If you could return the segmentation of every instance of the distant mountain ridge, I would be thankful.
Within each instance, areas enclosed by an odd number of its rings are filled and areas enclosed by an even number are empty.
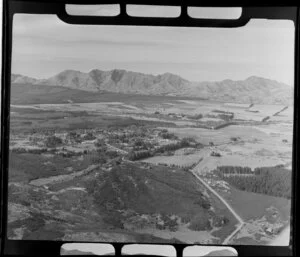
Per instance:
[[[272,80],[254,76],[248,78],[244,80],[233,81],[228,79],[217,82],[192,82],[172,73],[166,73],[158,75],[154,75],[118,69],[107,71],[95,69],[87,73],[73,70],[65,70],[47,79],[37,79],[17,74],[12,74],[11,80],[13,84],[26,84],[50,86],[57,86],[87,91],[96,92],[106,91],[110,92],[128,94],[177,96],[192,97],[197,97],[221,101],[227,101],[245,103],[284,104],[291,104],[293,99],[293,91],[291,87],[283,83]]]

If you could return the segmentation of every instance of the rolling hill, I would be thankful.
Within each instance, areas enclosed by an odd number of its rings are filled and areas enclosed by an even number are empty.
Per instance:
[[[92,93],[91,96],[96,92],[109,92],[121,94],[153,95],[160,96],[195,97],[221,101],[225,101],[245,103],[278,104],[288,104],[292,103],[293,93],[291,87],[283,83],[268,79],[253,76],[244,80],[234,81],[229,79],[218,82],[191,82],[177,75],[169,73],[165,73],[160,75],[154,75],[122,70],[103,71],[95,69],[87,73],[73,70],[66,70],[54,76],[47,79],[38,79],[32,78],[18,74],[13,74],[11,79],[13,86],[20,86],[25,85],[28,87],[34,85],[33,91],[40,90],[42,93],[38,95],[43,95],[42,91],[45,90],[45,94],[54,92],[47,87],[53,87],[57,90],[63,91],[70,89],[80,91],[68,91],[74,95],[79,94],[83,91]],[[12,95],[13,97],[18,98],[18,95]],[[64,87],[60,89],[57,87]]]

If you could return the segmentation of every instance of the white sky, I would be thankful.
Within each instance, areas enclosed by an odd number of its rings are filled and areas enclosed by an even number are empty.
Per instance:
[[[166,72],[174,73],[192,81],[216,81],[224,79],[244,79],[252,75],[266,77],[293,85],[294,27],[292,21],[283,21],[261,20],[252,21],[244,27],[231,29],[217,28],[141,27],[78,25],[69,25],[60,20],[54,15],[42,15],[16,14],[14,18],[13,45],[12,72],[39,78],[47,78],[66,69],[73,69],[87,72],[95,68],[105,70],[116,69],[123,69],[154,74],[160,74]]]

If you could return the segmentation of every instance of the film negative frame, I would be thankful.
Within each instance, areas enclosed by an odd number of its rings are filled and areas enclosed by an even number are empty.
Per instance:
[[[61,244],[73,242],[67,241],[11,240],[7,239],[8,181],[8,171],[10,120],[10,93],[13,15],[17,13],[44,14],[53,14],[57,16],[66,23],[75,24],[120,25],[192,27],[240,27],[244,25],[252,18],[278,19],[293,20],[295,27],[295,36],[294,109],[293,146],[292,202],[290,247],[276,246],[232,245],[237,251],[240,256],[268,256],[283,256],[296,255],[296,244],[297,238],[296,231],[297,203],[297,187],[299,179],[297,172],[299,165],[298,159],[300,142],[299,137],[299,62],[300,59],[299,52],[300,43],[299,40],[299,28],[300,24],[299,7],[292,1],[284,1],[275,4],[273,1],[240,1],[234,0],[223,2],[219,0],[201,1],[192,0],[188,1],[172,0],[121,0],[117,1],[111,0],[96,1],[90,0],[85,1],[67,0],[3,0],[3,23],[2,52],[2,86],[1,127],[1,165],[0,182],[1,187],[0,196],[1,196],[0,229],[1,255],[44,256],[59,256]],[[177,6],[181,6],[181,15],[176,18],[159,18],[131,17],[126,14],[126,4],[145,5],[156,5]],[[190,18],[187,14],[187,6],[212,7],[244,7],[240,18],[236,20],[208,19],[200,19]],[[120,4],[120,14],[114,17],[94,16],[72,16],[68,15],[65,9],[65,4]],[[122,246],[130,243],[111,243],[115,247],[116,255],[121,255],[121,250]],[[176,244],[177,256],[182,256],[183,250],[189,244]]]

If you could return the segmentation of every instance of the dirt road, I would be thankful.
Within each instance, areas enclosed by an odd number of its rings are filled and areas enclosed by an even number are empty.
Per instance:
[[[108,148],[109,149],[113,151],[120,152],[118,153],[124,154],[128,154],[128,152],[122,149],[116,147],[108,143],[106,143],[106,145]]]
[[[240,223],[238,227],[228,236],[227,236],[223,242],[224,245],[228,244],[229,242],[232,238],[245,224],[243,220],[235,211],[226,201],[223,197],[206,183],[194,170],[191,170],[191,171],[196,178],[212,193],[225,205],[238,221]]]

